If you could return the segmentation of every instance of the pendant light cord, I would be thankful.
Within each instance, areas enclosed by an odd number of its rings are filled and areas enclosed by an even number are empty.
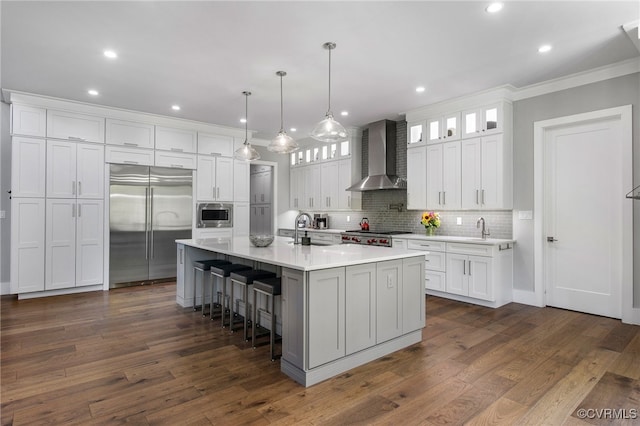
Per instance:
[[[284,132],[283,115],[283,83],[282,78],[283,80],[283,75],[284,74],[280,73],[280,88],[281,106],[281,127],[280,132]]]
[[[332,48],[331,47],[328,49],[329,53],[329,69],[328,88],[328,113],[331,114],[331,52]]]
[[[245,138],[244,145],[248,145],[248,98],[249,94],[248,92],[244,92],[245,96]]]

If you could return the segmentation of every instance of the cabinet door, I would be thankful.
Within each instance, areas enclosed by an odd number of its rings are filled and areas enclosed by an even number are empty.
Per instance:
[[[75,286],[82,286],[99,284],[103,283],[104,235],[104,204],[102,200],[78,200],[77,205],[76,242],[76,253]]]
[[[282,268],[282,294],[281,298],[282,306],[282,358],[296,367],[300,369],[305,369],[304,354],[304,339],[306,322],[304,309],[305,305],[303,274],[302,272],[286,268]],[[325,333],[321,329],[320,333]]]
[[[235,161],[231,158],[221,157],[216,157],[215,176],[216,196],[216,200],[221,201],[233,201],[234,182],[231,178],[234,174],[233,166]]]
[[[443,162],[442,171],[443,169],[442,184],[442,208],[449,209],[460,209],[461,203],[461,198],[460,194],[461,188],[461,165],[460,142],[452,142],[443,144],[443,151],[442,156]]]
[[[45,221],[46,211],[44,198],[15,198],[11,199],[11,249],[10,254],[11,258],[10,277],[12,286],[11,293],[24,293],[44,290],[45,278]]]
[[[196,153],[196,132],[190,130],[170,128],[160,126],[156,126],[155,131],[155,148],[157,149],[177,152]]]
[[[155,151],[155,158],[154,165],[160,167],[174,168],[191,169],[196,169],[196,156],[193,154],[188,154],[175,152],[159,151]]]
[[[308,368],[310,369],[345,356],[346,352],[345,347],[345,268],[334,268],[309,272],[309,281],[307,285],[307,299],[314,302],[307,304],[308,326],[307,332],[308,348]]]
[[[376,328],[377,332],[376,343],[381,343],[399,336],[402,334],[402,305],[403,301],[402,292],[402,260],[394,260],[377,263],[377,269],[376,284],[377,288],[376,317]]]
[[[250,192],[251,188],[250,181],[250,163],[246,161],[234,161],[234,179],[233,183],[234,201],[239,202],[250,202]]]
[[[47,197],[52,198],[75,198],[77,189],[76,174],[76,143],[59,141],[47,140]]]
[[[154,148],[154,126],[147,124],[120,120],[106,119],[106,144],[112,144],[143,148]]]
[[[75,287],[76,260],[76,222],[77,208],[75,199],[46,199],[46,225],[45,288],[48,290]]]
[[[200,133],[197,134],[198,143],[198,153],[208,155],[218,155],[228,157],[233,157],[234,145],[234,138],[230,136]]]
[[[233,233],[233,237],[244,237],[250,235],[250,208],[249,203],[234,203]]]
[[[402,330],[403,334],[423,328],[425,325],[425,291],[424,287],[425,279],[425,265],[424,258],[418,257],[402,259]]]
[[[497,103],[490,105],[484,106],[481,111],[481,131],[485,134],[497,133],[503,131],[503,109],[501,103]]]
[[[427,120],[427,136],[428,134],[427,142],[428,144],[442,142],[441,129],[441,121],[440,117]]]
[[[407,209],[420,210],[427,208],[427,146],[407,148]]]
[[[473,137],[480,136],[481,127],[482,123],[481,116],[482,118],[482,109],[472,109],[462,112],[463,130],[462,137]]]
[[[53,110],[47,110],[47,137],[59,139],[104,143],[105,131],[105,119],[101,117]]]
[[[451,141],[460,139],[460,112],[450,114],[446,115],[442,118],[441,125],[441,133],[443,141]]]
[[[197,162],[197,170],[196,174],[197,178],[196,187],[196,197],[198,201],[211,201],[216,199],[215,175],[216,171],[216,158],[214,157],[204,156],[198,155]]]
[[[11,185],[12,197],[45,197],[46,150],[45,141],[41,139],[14,137],[12,141]]]
[[[301,198],[301,191],[304,187],[304,182],[301,182],[303,175],[303,169],[299,167],[290,168],[290,194],[289,207],[292,209],[298,209],[302,207],[301,202],[303,195]]]
[[[321,195],[319,208],[326,209],[334,209],[338,207],[339,176],[339,165],[337,161],[331,161],[320,165],[321,173]]]
[[[446,258],[447,263],[446,270],[446,291],[453,294],[457,294],[466,296],[469,294],[468,287],[467,271],[468,265],[468,258],[466,255],[462,255],[447,253]]]
[[[349,284],[346,287],[346,322],[346,354],[348,355],[375,345],[376,341],[376,264],[363,264],[365,265],[350,266],[346,268],[346,280]]]
[[[483,137],[481,145],[481,186],[480,199],[482,207],[487,209],[504,208],[510,207],[505,205],[504,198],[504,176],[503,172],[504,168],[504,158],[503,137],[502,133],[490,136]]]
[[[432,290],[442,291],[446,291],[446,273],[442,272],[438,272],[429,270],[425,270],[425,289]]]
[[[11,133],[14,135],[19,135],[44,137],[46,133],[46,111],[44,108],[40,108],[16,104],[11,104],[11,114],[12,122]]]
[[[467,273],[469,282],[468,286],[469,296],[472,297],[490,301],[494,300],[493,290],[492,269],[492,258],[477,256],[469,256]]]
[[[151,166],[154,165],[154,150],[148,149],[129,148],[116,146],[105,146],[105,160],[107,163],[126,164]]]
[[[352,192],[345,190],[352,185],[352,176],[351,159],[347,159],[345,160],[340,160],[338,163],[339,168],[338,173],[337,200],[337,209],[352,209]]]
[[[431,209],[438,209],[442,207],[443,168],[443,144],[435,144],[427,147],[426,154],[426,198],[427,196],[426,208]]]
[[[423,140],[425,133],[425,122],[420,122],[418,123],[409,123],[407,126],[408,129],[407,134],[407,141],[408,145],[419,143],[423,142]]]
[[[462,208],[469,209],[478,209],[482,207],[481,200],[482,195],[481,192],[481,138],[464,140],[462,143]]]
[[[104,194],[104,146],[92,144],[77,144],[76,162],[77,198],[87,199],[91,198],[102,199]]]
[[[321,171],[319,165],[311,165],[303,168],[304,172],[304,199],[301,207],[311,209],[316,208],[321,209],[322,205],[318,203],[318,199],[321,194]]]

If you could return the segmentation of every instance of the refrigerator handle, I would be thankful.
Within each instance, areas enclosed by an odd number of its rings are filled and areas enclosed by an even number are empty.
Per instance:
[[[149,260],[149,247],[148,240],[149,242],[148,233],[148,222],[149,224],[148,215],[148,206],[149,198],[148,193],[149,189],[145,187],[145,215],[144,219],[145,225],[144,224],[145,238],[145,259]]]
[[[151,259],[155,258],[154,257],[154,237],[153,216],[153,209],[154,191],[154,187],[149,190],[151,191],[150,200],[150,221],[149,219],[150,227],[150,245]]]

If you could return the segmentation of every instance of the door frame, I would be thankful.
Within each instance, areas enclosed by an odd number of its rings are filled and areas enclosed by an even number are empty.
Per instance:
[[[545,207],[544,168],[545,164],[544,143],[548,131],[569,125],[577,125],[607,119],[619,119],[621,126],[621,136],[623,140],[623,178],[631,185],[633,181],[632,176],[633,161],[632,154],[632,105],[623,106],[534,122],[534,281],[535,300],[538,306],[546,306],[545,285],[545,275],[546,269],[544,251],[545,231],[544,215]],[[623,233],[621,298],[622,316],[622,322],[640,324],[640,308],[633,308],[633,209],[632,200],[625,199],[622,192],[621,198],[623,214],[622,225],[624,229],[629,229],[629,233]]]

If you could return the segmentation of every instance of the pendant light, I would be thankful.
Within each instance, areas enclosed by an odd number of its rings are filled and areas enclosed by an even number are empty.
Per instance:
[[[267,148],[270,151],[282,154],[287,154],[297,150],[299,147],[295,140],[287,134],[284,129],[283,116],[283,99],[282,78],[288,74],[284,71],[279,71],[275,74],[280,77],[280,109],[281,123],[280,130],[275,138],[271,140],[271,141]]]
[[[331,51],[336,48],[336,44],[332,42],[326,42],[322,46],[329,51],[329,63],[328,106],[328,110],[324,119],[317,124],[311,133],[311,137],[322,142],[329,143],[335,143],[343,141],[347,139],[347,133],[345,129],[341,124],[334,120],[331,110]]]
[[[248,118],[248,98],[252,93],[248,91],[243,91],[242,93],[245,97],[245,140],[242,147],[238,148],[234,153],[234,158],[238,160],[252,161],[257,160],[261,157],[258,153],[251,145],[248,141],[248,132],[247,128]]]

